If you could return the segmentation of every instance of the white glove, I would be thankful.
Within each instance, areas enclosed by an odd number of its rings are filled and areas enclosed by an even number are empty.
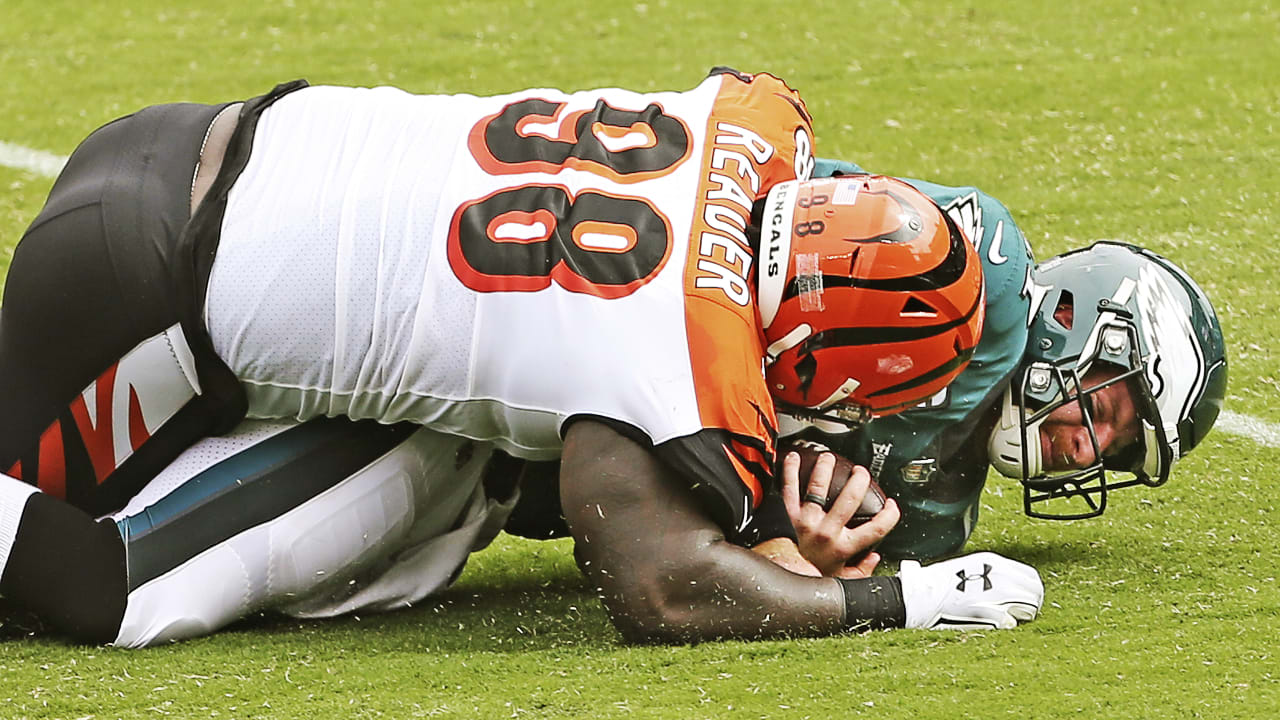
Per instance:
[[[902,561],[899,571],[906,613],[906,628],[923,629],[1008,629],[1035,618],[1043,602],[1044,588],[1038,573],[1033,567],[990,552],[980,552],[940,562],[924,567],[914,561]]]

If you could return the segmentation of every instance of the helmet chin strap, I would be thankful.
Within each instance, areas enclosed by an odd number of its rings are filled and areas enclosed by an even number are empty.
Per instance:
[[[1021,411],[1012,401],[1012,389],[1007,387],[1003,395],[1000,415],[988,441],[988,455],[992,466],[1003,475],[1010,478],[1036,477],[1043,474],[1042,449],[1039,430],[1043,418],[1027,427],[1024,433],[1021,427]],[[1026,467],[1023,466],[1023,444],[1025,440],[1026,446]]]

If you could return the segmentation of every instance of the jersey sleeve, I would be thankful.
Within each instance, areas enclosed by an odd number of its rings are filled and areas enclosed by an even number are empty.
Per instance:
[[[773,475],[776,434],[765,444],[754,438],[733,435],[722,430],[706,430],[655,446],[656,455],[661,460],[687,480],[699,501],[725,533],[729,541],[746,548],[775,537],[795,537],[795,532],[786,513]],[[747,488],[747,482],[763,487],[758,496]]]
[[[977,517],[979,497],[987,475],[985,421],[1024,355],[1030,304],[1030,274],[1034,261],[1028,244],[1007,209],[997,200],[973,187],[951,187],[910,179],[906,180],[935,200],[971,239],[976,239],[986,281],[987,318],[979,345],[968,367],[943,391],[916,408],[897,415],[876,419],[854,435],[823,439],[856,463],[865,465],[884,490],[898,501],[903,517],[898,527],[886,537],[878,550],[887,558],[931,558],[955,552],[965,544]],[[837,163],[819,163],[819,170],[839,169]]]

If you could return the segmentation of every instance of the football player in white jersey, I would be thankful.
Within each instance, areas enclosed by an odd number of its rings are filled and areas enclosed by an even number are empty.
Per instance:
[[[1036,615],[1044,592],[1034,569],[987,553],[886,577],[823,577],[800,555],[773,477],[777,406],[799,415],[853,423],[902,410],[935,393],[964,368],[979,338],[984,314],[980,266],[969,239],[928,197],[889,177],[812,181],[811,121],[799,96],[775,77],[718,70],[692,91],[642,94],[613,89],[567,94],[544,88],[495,97],[413,95],[399,90],[285,85],[242,104],[154,106],[100,128],[77,149],[14,255],[0,319],[0,470],[0,592],[75,638],[134,647],[209,632],[256,608],[315,615],[400,606],[447,584],[470,550],[487,542],[509,509],[513,493],[484,485],[496,450],[524,460],[561,459],[560,490],[577,557],[628,640],[670,640],[831,633],[870,627],[1013,626]]]

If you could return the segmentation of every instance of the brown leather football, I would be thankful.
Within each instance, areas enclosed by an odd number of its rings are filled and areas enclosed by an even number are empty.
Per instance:
[[[831,452],[837,459],[826,495],[825,509],[829,509],[851,476],[855,464],[819,443],[805,440],[796,440],[784,443],[778,454],[780,460],[785,458],[788,452],[797,452],[801,462],[799,472],[802,503],[808,487],[811,474],[819,456],[824,452]],[[852,528],[866,522],[885,507],[886,495],[875,481],[871,480],[867,491],[860,506],[845,525]]]

